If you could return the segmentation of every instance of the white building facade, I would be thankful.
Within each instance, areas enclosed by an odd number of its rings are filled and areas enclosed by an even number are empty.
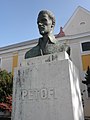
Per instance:
[[[63,29],[65,36],[61,37],[57,37],[57,40],[61,43],[66,43],[70,45],[71,49],[71,59],[76,66],[79,70],[80,76],[80,80],[81,90],[85,92],[83,92],[84,106],[85,116],[88,117],[90,117],[90,97],[88,92],[87,91],[87,86],[83,84],[82,85],[82,80],[84,80],[84,76],[88,66],[90,67],[90,12],[85,9],[81,7],[78,7],[72,16],[66,24]],[[37,38],[36,40],[32,40],[16,44],[0,48],[0,67],[1,69],[5,69],[9,72],[14,72],[14,68],[22,65],[21,63],[25,61],[24,57],[26,52],[27,51],[31,48],[35,46],[37,44],[38,40]]]

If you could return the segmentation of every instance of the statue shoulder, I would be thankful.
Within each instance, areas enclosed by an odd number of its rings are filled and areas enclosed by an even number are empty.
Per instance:
[[[39,56],[40,52],[39,53],[40,49],[39,51],[39,45],[36,45],[36,46],[32,48],[28,51],[27,51],[25,55],[25,59],[31,58],[34,57]]]
[[[65,43],[62,43],[62,44],[58,42],[56,44],[58,50],[56,51],[61,52],[66,51],[70,57],[70,55],[71,49],[69,45]]]

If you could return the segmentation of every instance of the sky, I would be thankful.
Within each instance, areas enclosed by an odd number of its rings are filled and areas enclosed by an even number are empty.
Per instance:
[[[78,6],[80,6],[90,11],[90,0],[0,0],[0,47],[2,47],[18,43],[22,42],[39,38],[40,36],[37,25],[37,19],[38,13],[42,10],[49,10],[54,14],[56,19],[56,23],[54,31],[54,34],[58,34],[62,25],[63,28],[73,14],[75,10],[76,10]]]

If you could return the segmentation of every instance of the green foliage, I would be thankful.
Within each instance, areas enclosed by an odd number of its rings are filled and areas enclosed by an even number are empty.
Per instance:
[[[6,70],[0,70],[0,103],[3,102],[7,101],[6,100],[6,97],[12,95],[12,90],[13,78],[12,74],[7,72]]]
[[[90,70],[89,66],[88,66],[85,76],[85,80],[87,81],[82,81],[83,84],[90,85]]]

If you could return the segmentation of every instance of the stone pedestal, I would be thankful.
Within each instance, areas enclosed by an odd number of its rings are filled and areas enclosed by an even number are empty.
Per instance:
[[[22,67],[16,69],[15,72],[14,80],[13,93],[13,105],[12,120],[84,120],[83,115],[83,110],[82,106],[80,90],[79,85],[79,79],[78,72],[77,68],[73,65],[72,61],[70,61],[66,53],[62,53],[50,55],[49,55],[33,58],[26,60]]]

